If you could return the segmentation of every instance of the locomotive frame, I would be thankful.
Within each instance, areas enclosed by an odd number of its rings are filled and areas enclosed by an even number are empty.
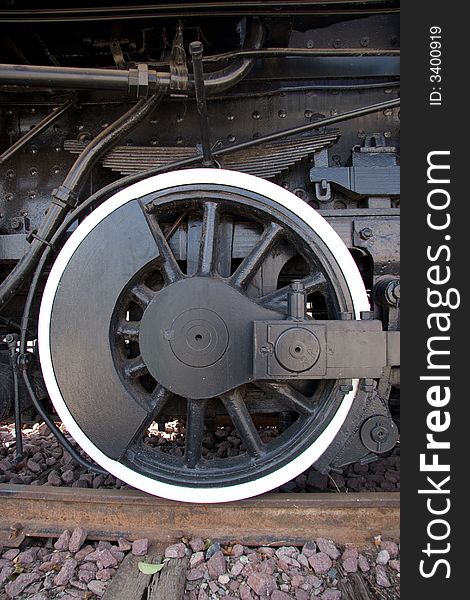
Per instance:
[[[6,348],[0,353],[0,410],[3,419],[15,417],[18,432],[22,419],[38,412],[78,461],[88,464],[55,426],[49,400],[85,450],[108,471],[124,457],[110,448],[121,434],[110,409],[98,417],[92,402],[97,392],[77,383],[64,402],[52,391],[50,355],[62,376],[62,389],[82,360],[81,375],[91,379],[90,364],[104,369],[101,359],[78,343],[80,325],[92,279],[73,288],[88,268],[97,282],[102,273],[92,259],[99,248],[119,249],[120,261],[109,255],[110,273],[115,262],[125,263],[129,282],[117,292],[106,326],[116,323],[125,346],[113,334],[105,334],[113,366],[118,371],[121,350],[139,373],[139,390],[154,393],[161,380],[174,396],[157,417],[160,422],[184,413],[188,428],[184,465],[163,457],[172,466],[167,475],[135,453],[129,482],[148,491],[183,500],[207,501],[207,487],[217,489],[214,501],[261,493],[299,474],[313,462],[320,471],[339,469],[353,460],[370,460],[396,443],[399,393],[399,64],[397,3],[376,0],[369,2],[238,2],[144,5],[134,12],[124,5],[34,11],[1,9],[0,20],[14,64],[0,65],[2,135],[0,217],[0,315]],[[198,349],[182,353],[144,323],[159,319],[169,264],[184,272],[188,297],[200,295],[199,304],[171,314],[178,295],[168,301],[169,323],[157,329],[183,335],[174,323],[188,310],[197,311],[202,335],[210,334],[220,343],[227,334],[226,348],[204,362]],[[146,257],[153,270],[153,290],[160,298],[124,305],[124,289],[136,290],[136,275],[147,271],[147,263],[132,268],[119,239],[135,240],[141,217],[131,215],[131,203],[138,200],[145,215],[158,214],[158,228],[150,227],[159,255]],[[229,417],[236,430],[245,429],[246,460],[213,463],[186,476],[203,459],[191,445],[192,432],[208,427],[207,414],[214,420]],[[337,396],[329,392],[330,409],[317,410],[324,431],[349,397],[343,420],[321,452],[299,461],[309,434],[299,426],[306,398],[313,398],[325,381],[334,381]],[[265,484],[257,439],[246,411],[261,417],[272,414],[282,441],[273,446],[280,467],[266,469],[279,475]],[[96,240],[72,277],[56,266],[88,244],[105,211],[115,225],[101,228],[100,238],[110,245],[101,247]],[[250,302],[239,306],[248,327],[231,325],[226,309],[238,306],[238,297],[225,291],[236,282]],[[210,283],[213,317],[208,314],[196,282],[204,276],[223,282],[224,288]],[[356,308],[347,297],[352,287],[342,277],[360,280],[362,299]],[[118,209],[115,198],[125,198],[130,212],[123,222],[113,216]],[[242,374],[241,360],[223,363],[231,348],[249,358]],[[8,29],[35,32],[32,40],[14,42]],[[129,392],[127,422],[137,411],[137,391]],[[73,393],[80,400],[70,423],[64,416],[71,410]],[[272,308],[275,312],[250,316],[254,305]],[[210,200],[202,208],[192,204],[202,193]],[[86,337],[99,347],[99,334],[90,329]],[[286,241],[276,247],[278,229],[284,228]],[[201,369],[210,369],[203,377],[216,387],[201,385]],[[174,477],[176,492],[163,487]],[[137,364],[140,343],[145,365]],[[21,460],[21,436],[17,435],[17,451]],[[63,324],[54,334],[53,321]],[[124,309],[126,325],[117,316]],[[223,219],[215,215],[222,204]],[[216,404],[213,395],[226,399]]]

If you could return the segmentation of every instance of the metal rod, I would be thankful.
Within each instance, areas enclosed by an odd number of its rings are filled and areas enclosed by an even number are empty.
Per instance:
[[[50,113],[41,121],[31,129],[23,136],[19,139],[0,155],[0,165],[4,164],[9,159],[15,154],[24,146],[52,124],[70,108],[75,104],[72,101],[68,100],[59,107],[55,109]]]
[[[18,354],[17,350],[17,346],[19,338],[18,334],[8,334],[5,339],[7,343],[10,355],[10,361],[13,375],[14,395],[15,436],[16,445],[15,450],[15,462],[18,463],[22,460],[24,455],[23,451],[22,428],[21,408],[19,394],[18,370],[17,359]]]
[[[210,134],[204,79],[203,66],[202,62],[203,46],[200,41],[195,41],[190,43],[189,50],[192,58],[194,83],[197,107],[199,118],[200,129],[203,157],[203,166],[208,167],[213,167],[213,161],[210,140]]]

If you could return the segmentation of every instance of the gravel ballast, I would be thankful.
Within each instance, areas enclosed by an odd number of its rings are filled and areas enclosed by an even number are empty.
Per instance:
[[[14,462],[14,428],[10,425],[0,425],[0,483],[6,483],[87,488],[115,488],[120,489],[130,487],[111,475],[99,475],[88,471],[77,463],[68,453],[64,451],[48,428],[42,422],[23,429],[25,458],[18,466]],[[324,475],[311,468],[274,491],[285,493],[308,492],[346,492],[373,491],[384,492],[400,491],[400,449],[399,445],[390,452],[369,463],[353,463],[341,471]],[[213,436],[210,450],[205,446],[205,457],[210,459],[210,453],[214,456],[232,454],[239,451],[240,441],[235,431],[228,428],[218,428]],[[147,438],[150,445],[158,445],[171,454],[178,454],[185,444],[177,425],[167,424],[166,434],[155,432]],[[77,447],[73,439],[69,438],[73,446]],[[268,430],[271,436],[274,430]]]
[[[270,598],[274,600],[310,600],[315,597],[324,600],[351,600],[351,593],[359,578],[367,589],[371,600],[395,600],[399,598],[400,569],[399,546],[390,540],[382,541],[379,535],[369,549],[361,552],[354,546],[338,546],[333,541],[322,538],[307,541],[302,547],[291,546],[277,547],[249,547],[238,544],[222,546],[210,540],[183,540],[167,547],[163,554],[163,570],[170,561],[188,557],[189,565],[186,575],[186,586],[184,600],[254,600]],[[148,540],[137,540],[132,543],[123,539],[118,542],[91,542],[84,538],[85,531],[78,526],[74,531],[64,531],[58,540],[28,540],[22,548],[6,550],[0,555],[0,598],[24,600],[89,600],[102,597],[106,589],[128,552],[141,556],[143,548],[148,548]]]

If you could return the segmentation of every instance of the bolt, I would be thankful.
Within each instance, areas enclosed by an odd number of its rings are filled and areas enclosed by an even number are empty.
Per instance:
[[[287,111],[283,109],[279,110],[278,114],[279,118],[285,118],[287,115]]]
[[[254,111],[252,114],[252,118],[255,120],[259,120],[261,117],[261,115],[259,111]]]
[[[235,142],[235,138],[236,139],[234,135],[233,134],[229,134],[227,137],[228,142],[232,143]]]
[[[363,240],[367,240],[371,238],[373,235],[373,234],[372,230],[368,227],[364,228],[360,231],[360,236]]]
[[[22,226],[21,219],[15,217],[10,220],[10,225],[13,230],[19,230],[21,227]]]
[[[334,40],[333,44],[334,48],[340,48],[342,44],[341,39],[338,38]]]
[[[308,41],[307,39],[306,46],[308,49],[312,49],[314,46],[314,41],[310,39]]]
[[[361,38],[360,43],[362,47],[367,47],[369,45],[370,41],[369,37],[365,36]]]
[[[235,117],[234,116],[232,113],[228,113],[227,116],[227,120],[229,121],[233,121]]]
[[[310,119],[312,117],[313,113],[313,111],[309,109],[306,109],[304,112],[304,114],[305,118]]]

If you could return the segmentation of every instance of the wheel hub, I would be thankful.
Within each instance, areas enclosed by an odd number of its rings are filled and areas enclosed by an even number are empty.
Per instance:
[[[165,387],[180,396],[195,398],[207,398],[215,396],[249,381],[252,376],[252,320],[280,318],[279,314],[261,307],[222,281],[206,277],[192,277],[173,284],[159,292],[145,310],[140,326],[139,343],[142,357],[151,375]]]

